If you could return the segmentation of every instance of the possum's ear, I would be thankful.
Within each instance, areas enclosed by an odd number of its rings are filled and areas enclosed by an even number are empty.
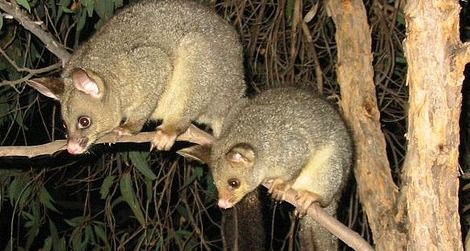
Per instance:
[[[90,71],[80,68],[76,68],[72,71],[71,76],[74,86],[79,90],[95,98],[99,98],[103,97],[104,92],[105,88],[103,81],[98,75]]]
[[[64,91],[64,84],[63,79],[58,78],[54,78],[44,77],[42,78],[38,78],[27,80],[27,84],[35,89],[42,94],[48,97],[52,98],[56,100],[60,100],[60,98],[62,95]]]
[[[198,161],[202,163],[209,164],[210,160],[211,146],[209,145],[195,145],[193,146],[181,149],[176,152],[186,158]]]
[[[255,159],[255,154],[253,149],[250,145],[243,143],[234,146],[226,155],[226,159],[234,164],[240,164],[244,166],[249,167],[253,166]]]

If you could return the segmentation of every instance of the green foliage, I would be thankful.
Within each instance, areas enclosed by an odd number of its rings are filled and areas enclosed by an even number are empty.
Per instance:
[[[108,197],[110,190],[114,183],[115,178],[117,178],[113,175],[109,175],[111,176],[108,176],[104,179],[101,187],[100,190],[101,199],[105,199]]]
[[[29,3],[28,0],[17,0],[17,3],[23,7],[27,10],[29,11],[27,12],[31,12],[31,8]]]
[[[155,180],[156,176],[150,168],[149,161],[148,163],[149,153],[147,152],[143,152],[131,151],[127,153],[131,161],[135,166],[139,172],[147,178],[151,180]]]
[[[131,173],[125,172],[121,178],[120,183],[120,190],[123,197],[123,200],[129,205],[140,224],[145,227],[145,220],[144,215],[142,211],[141,206],[134,190],[133,187],[131,178],[130,174]]]
[[[292,22],[292,19],[294,11],[295,4],[295,0],[287,0],[285,11],[285,15],[287,20],[291,20]],[[290,21],[289,23],[291,23]]]
[[[22,208],[26,207],[29,203],[32,192],[31,180],[29,176],[30,175],[21,175],[16,177],[15,177],[8,187],[8,196],[10,200],[10,203],[12,203],[12,206]]]
[[[60,213],[54,205],[55,201],[54,200],[51,196],[46,187],[43,186],[40,190],[39,200],[43,206],[55,212]]]

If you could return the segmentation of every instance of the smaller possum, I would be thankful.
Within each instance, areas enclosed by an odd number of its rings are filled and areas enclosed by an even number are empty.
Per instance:
[[[353,149],[351,137],[339,113],[327,102],[307,91],[293,88],[279,88],[266,91],[251,99],[243,99],[230,112],[223,127],[221,135],[211,147],[197,146],[180,150],[184,155],[200,160],[209,164],[219,195],[218,205],[222,208],[231,208],[246,195],[265,181],[274,180],[272,191],[293,188],[299,193],[298,201],[302,206],[296,210],[303,214],[313,201],[319,203],[331,216],[336,214],[337,204],[351,168]],[[337,250],[337,239],[307,215],[301,219],[301,242],[302,250]],[[280,199],[282,193],[274,195],[274,197]]]

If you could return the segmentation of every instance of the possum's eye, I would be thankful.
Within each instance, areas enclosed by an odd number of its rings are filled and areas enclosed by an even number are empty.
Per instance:
[[[232,178],[227,181],[229,186],[234,189],[236,189],[240,187],[240,180],[235,178]]]
[[[80,129],[84,129],[88,128],[91,124],[91,119],[89,117],[85,116],[82,116],[78,118],[78,126]]]

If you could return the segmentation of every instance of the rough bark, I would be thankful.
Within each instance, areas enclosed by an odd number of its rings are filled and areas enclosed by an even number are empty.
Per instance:
[[[406,15],[407,31],[407,37],[405,43],[405,52],[408,63],[408,73],[407,80],[409,87],[409,100],[408,149],[403,169],[405,207],[409,222],[408,229],[408,250],[462,250],[461,230],[458,209],[459,168],[458,161],[459,129],[459,118],[461,110],[461,91],[463,79],[464,64],[463,60],[455,60],[455,50],[462,46],[459,37],[459,6],[457,1],[441,0],[408,0],[404,10]]]
[[[354,173],[357,183],[359,196],[370,225],[377,250],[404,250],[406,241],[406,234],[400,229],[401,221],[394,216],[397,215],[396,205],[398,190],[392,179],[389,164],[386,153],[386,146],[379,119],[380,115],[377,104],[375,86],[373,80],[373,75],[370,31],[364,6],[362,0],[330,0],[327,4],[329,12],[336,26],[336,38],[338,55],[337,74],[341,90],[341,105],[344,117],[351,128],[356,146],[356,157]]]

